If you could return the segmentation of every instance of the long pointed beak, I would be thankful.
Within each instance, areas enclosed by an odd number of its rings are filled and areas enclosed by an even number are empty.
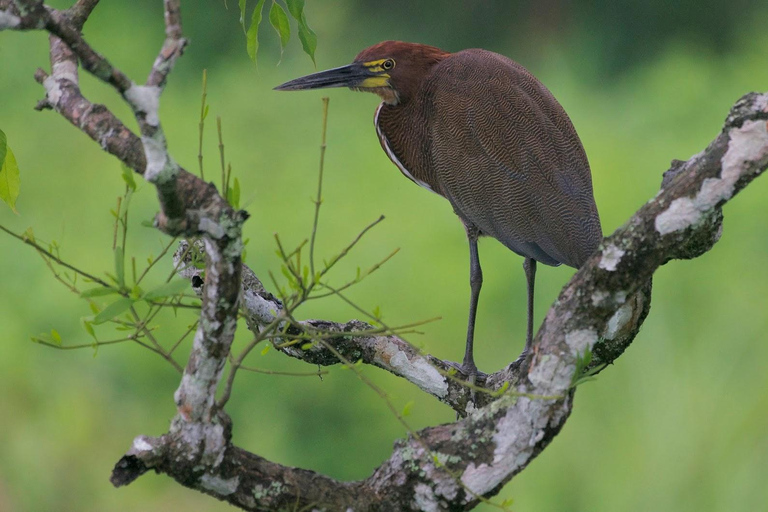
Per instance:
[[[377,75],[370,71],[360,63],[352,63],[352,64],[319,72],[295,79],[278,86],[273,90],[289,91],[315,89],[337,87],[356,87],[360,85],[367,79]]]

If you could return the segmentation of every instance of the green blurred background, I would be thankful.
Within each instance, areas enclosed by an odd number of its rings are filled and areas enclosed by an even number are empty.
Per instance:
[[[711,252],[692,262],[673,262],[656,273],[652,312],[637,340],[617,364],[580,389],[571,419],[549,448],[500,493],[520,511],[752,511],[766,509],[768,464],[768,271],[767,180],[761,178],[727,206],[723,239]],[[227,10],[221,1],[183,3],[185,31],[192,43],[172,75],[162,101],[162,118],[174,157],[190,170],[197,170],[197,135],[202,69],[207,68],[211,109],[204,143],[208,176],[218,175],[214,115],[222,117],[227,156],[241,182],[247,211],[248,263],[261,277],[280,270],[272,235],[277,231],[288,244],[297,244],[310,233],[318,161],[322,94],[331,96],[325,188],[317,254],[331,257],[365,225],[383,213],[387,219],[366,238],[331,279],[338,284],[400,247],[400,253],[349,295],[368,309],[380,306],[385,322],[395,325],[442,316],[409,340],[442,358],[461,358],[468,297],[467,246],[462,228],[445,201],[405,180],[381,151],[371,122],[377,98],[345,91],[277,93],[273,86],[314,70],[294,35],[280,65],[276,34],[264,24],[258,68],[248,60],[234,0]],[[655,193],[671,158],[687,159],[714,139],[730,106],[745,92],[768,90],[768,36],[762,22],[768,13],[757,0],[661,2],[602,1],[474,2],[340,0],[307,3],[307,18],[318,34],[317,69],[347,64],[360,49],[387,38],[431,43],[450,51],[479,46],[507,55],[529,68],[552,90],[570,114],[591,160],[596,198],[607,235]],[[88,306],[57,283],[33,250],[0,233],[0,511],[231,510],[227,505],[183,488],[164,476],[146,475],[127,488],[115,490],[107,480],[112,467],[137,434],[163,434],[174,411],[172,396],[180,377],[167,363],[140,347],[127,345],[63,352],[30,343],[30,336],[56,328],[68,345],[90,341],[78,320],[89,313]],[[58,241],[66,259],[98,274],[112,269],[110,210],[123,188],[117,161],[56,114],[31,110],[44,91],[31,78],[36,67],[48,65],[44,33],[0,34],[0,121],[23,174],[18,217],[0,204],[0,223],[19,232],[31,226],[39,238]],[[240,374],[228,410],[234,419],[236,444],[281,463],[313,469],[341,479],[363,479],[389,455],[393,441],[405,433],[380,398],[349,372],[334,367],[323,379]],[[523,346],[525,289],[520,259],[492,240],[483,240],[481,251],[485,280],[479,311],[477,361],[482,370],[493,371],[514,358]],[[161,1],[120,2],[104,0],[84,30],[91,43],[136,81],[145,78],[163,38]],[[414,401],[409,421],[413,429],[453,420],[452,411],[400,381],[368,367],[363,372],[389,392],[397,408]],[[133,204],[128,250],[141,261],[160,250],[163,236],[138,224],[154,215],[156,204],[151,187],[143,185]],[[573,270],[541,268],[536,301],[538,322]],[[344,321],[359,315],[337,300],[308,305],[301,315]],[[132,127],[129,113],[112,91],[83,76],[84,94],[113,108]],[[256,352],[248,362],[260,368],[305,371],[313,369],[272,352],[262,356]],[[171,344],[191,316],[158,318],[162,342]],[[153,277],[159,282],[169,269],[169,263]]]

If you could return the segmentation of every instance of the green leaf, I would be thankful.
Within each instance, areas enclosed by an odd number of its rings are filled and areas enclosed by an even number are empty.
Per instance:
[[[5,134],[1,129],[0,132],[0,164],[2,164],[5,160],[6,153],[7,147],[7,138]]]
[[[130,296],[136,300],[140,299],[143,295],[143,291],[141,287],[137,285],[134,285],[132,289],[131,288]]]
[[[88,334],[96,340],[96,337],[95,332],[92,325],[92,322],[86,319],[86,317],[82,317],[81,320],[82,325]]]
[[[51,329],[51,336],[53,340],[57,345],[61,345],[62,343],[62,339],[60,335],[56,329]]]
[[[88,298],[104,296],[120,293],[118,291],[112,288],[101,286],[87,290],[85,290],[79,295],[83,298]]]
[[[121,246],[116,246],[114,253],[114,263],[115,267],[116,279],[118,285],[121,289],[125,286],[124,275],[124,257],[123,250]]]
[[[286,3],[291,14],[298,22],[299,36],[304,51],[309,55],[313,62],[313,64],[316,64],[314,56],[317,44],[317,36],[308,25],[305,17],[304,10],[305,0],[286,0]]]
[[[265,0],[258,0],[257,4],[252,14],[250,25],[246,33],[246,47],[248,55],[254,63],[258,60],[256,59],[259,45],[258,40],[258,34],[259,26],[262,20],[262,11]]]
[[[246,32],[245,21],[246,4],[246,0],[239,0],[240,18],[240,22],[242,26],[244,33]]]
[[[176,295],[185,291],[190,287],[189,281],[182,279],[177,279],[153,289],[144,294],[143,299],[149,301]]]
[[[302,44],[303,49],[310,57],[316,66],[315,56],[315,52],[317,45],[317,37],[313,30],[308,26],[305,15],[302,13],[298,26],[299,38]]]
[[[298,20],[301,18],[304,8],[305,0],[286,0],[286,4],[290,13],[294,18]]]
[[[94,324],[101,324],[116,317],[129,309],[136,302],[132,299],[123,297],[110,304],[103,310],[96,315],[93,321]]]
[[[23,240],[28,240],[34,242],[35,242],[35,238],[34,234],[33,229],[32,227],[28,227],[22,235]]]
[[[274,29],[276,30],[280,38],[281,48],[281,60],[282,58],[283,51],[287,44],[290,38],[290,24],[286,13],[282,6],[273,0],[273,1],[269,14],[269,20]]]
[[[234,178],[233,186],[229,190],[229,202],[231,206],[235,209],[239,209],[241,190],[238,178]]]
[[[122,173],[122,177],[128,187],[131,191],[135,191],[137,186],[133,174],[133,170],[123,163],[121,165]]]
[[[8,205],[14,213],[18,213],[15,207],[16,201],[18,197],[20,188],[20,180],[19,171],[16,160],[10,148],[6,144],[4,159],[0,164],[0,199]]]

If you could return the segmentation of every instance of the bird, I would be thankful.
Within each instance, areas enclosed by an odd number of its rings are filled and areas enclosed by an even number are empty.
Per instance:
[[[527,328],[524,355],[533,349],[534,286],[537,262],[551,266],[566,265],[579,269],[602,241],[602,229],[594,198],[590,167],[585,150],[567,113],[549,90],[523,66],[500,54],[482,49],[468,49],[452,53],[430,45],[386,40],[362,50],[350,64],[300,77],[278,86],[274,90],[289,91],[339,87],[378,94],[382,101],[375,112],[374,123],[382,149],[409,180],[447,199],[464,226],[469,244],[470,266],[470,300],[464,360],[457,368],[474,383],[479,373],[474,360],[474,334],[478,300],[483,280],[478,251],[478,237],[493,237],[522,258],[527,284]]]

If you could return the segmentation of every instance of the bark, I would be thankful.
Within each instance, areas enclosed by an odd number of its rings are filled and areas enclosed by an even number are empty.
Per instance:
[[[160,209],[156,226],[169,234],[201,237],[207,257],[204,277],[192,267],[182,270],[202,296],[202,312],[190,358],[175,396],[178,412],[167,433],[159,437],[138,436],[112,472],[112,483],[125,486],[150,469],[168,475],[181,484],[248,510],[326,510],[331,511],[468,510],[496,492],[540,453],[559,432],[571,412],[576,380],[586,371],[596,371],[618,358],[634,339],[650,309],[652,273],[671,259],[691,259],[704,253],[718,241],[722,230],[722,206],[768,167],[768,93],[744,95],[732,108],[719,135],[707,148],[684,163],[676,160],[664,176],[661,191],[604,242],[561,292],[534,339],[533,350],[501,370],[477,381],[481,388],[502,393],[477,393],[473,402],[467,388],[446,373],[453,364],[422,353],[398,337],[376,333],[370,325],[357,321],[341,323],[310,319],[293,328],[310,332],[318,328],[338,333],[327,344],[347,358],[363,361],[406,379],[465,416],[454,423],[427,428],[396,442],[391,456],[364,481],[341,482],[307,470],[283,466],[231,445],[232,422],[214,400],[235,329],[238,309],[244,312],[249,328],[256,332],[279,316],[282,305],[241,262],[240,228],[248,214],[232,210],[213,187],[178,166],[168,153],[158,114],[159,95],[186,42],[182,36],[178,0],[166,0],[166,39],[145,85],[137,85],[89,46],[80,31],[97,0],[81,0],[69,10],[59,11],[31,0],[0,0],[0,29],[43,29],[50,33],[51,74],[38,70],[35,78],[46,87],[46,98],[37,107],[56,111],[157,187]],[[91,104],[78,89],[77,64],[113,87],[132,108],[140,128],[140,137],[132,132],[104,106]],[[327,346],[318,345],[308,350],[287,346],[281,349],[286,355],[323,366],[340,362]]]

